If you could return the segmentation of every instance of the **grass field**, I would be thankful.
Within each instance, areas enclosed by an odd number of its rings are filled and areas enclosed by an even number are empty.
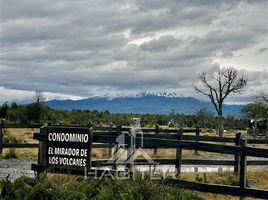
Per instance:
[[[226,171],[228,172],[222,172],[200,173],[182,173],[182,177],[181,178],[185,180],[203,182],[216,184],[233,185],[238,185],[239,183],[239,177],[230,172]],[[255,180],[257,184],[257,188],[262,189],[264,189],[268,190],[268,169],[261,169],[259,170],[255,169],[253,170],[248,170],[247,175],[248,180],[251,179],[251,180]],[[225,195],[220,195],[208,193],[196,192],[197,195],[201,197],[208,200],[237,200],[240,198],[238,197],[231,196]],[[256,199],[254,198],[247,198],[247,200]]]
[[[31,144],[38,143],[38,141],[34,140],[33,137],[33,133],[38,132],[39,132],[39,129],[15,129],[12,128],[8,129],[4,129],[4,136],[3,138],[5,143],[27,143]],[[20,149],[13,149],[18,157],[23,159],[26,158],[37,158],[38,150],[38,149],[27,148],[27,149],[22,148]],[[12,150],[10,149],[4,149],[3,152],[2,158],[9,154]]]
[[[15,139],[17,143],[38,143],[38,141],[32,139],[34,132],[39,132],[39,129],[18,129],[8,128],[10,129],[5,129],[4,134],[4,141],[11,141]],[[232,158],[232,155],[223,154],[208,152],[203,152],[199,151],[198,154],[191,150],[182,150],[183,158],[207,158],[211,157],[216,158],[220,158],[224,157]],[[158,149],[156,155],[154,155],[153,150],[143,150],[145,153],[145,157],[164,158],[175,158],[176,150],[174,149]],[[15,149],[18,158],[37,158],[37,149]],[[93,158],[109,158],[109,153],[108,149],[93,149],[92,154]],[[225,137],[235,137],[235,133],[241,132],[242,136],[246,137],[246,131],[231,130],[225,133]],[[203,131],[199,134],[202,136],[217,136],[216,132],[207,132]],[[255,147],[262,148],[268,148],[267,144],[262,145],[255,145]],[[8,149],[4,149],[3,156],[7,155],[10,150]],[[216,143],[219,144],[233,145],[235,144],[220,143]],[[195,133],[191,133],[187,135],[195,135]],[[167,127],[160,127],[163,128],[169,128]],[[252,144],[247,146],[253,146]],[[139,155],[135,156],[139,158]]]

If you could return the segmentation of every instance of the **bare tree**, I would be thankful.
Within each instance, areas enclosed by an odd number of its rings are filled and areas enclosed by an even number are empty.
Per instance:
[[[45,101],[45,97],[43,93],[43,92],[36,90],[33,96],[33,102],[36,103],[43,103]]]
[[[203,72],[199,77],[199,84],[193,83],[193,87],[197,92],[202,94],[208,96],[215,108],[218,116],[218,132],[220,137],[222,137],[224,128],[223,127],[223,112],[222,110],[224,101],[229,95],[243,92],[243,91],[247,84],[247,81],[244,74],[239,72],[239,71],[232,67],[222,67],[210,73]]]

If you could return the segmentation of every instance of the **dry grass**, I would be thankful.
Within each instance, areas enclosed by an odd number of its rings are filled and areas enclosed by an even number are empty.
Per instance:
[[[223,172],[217,172],[203,173],[199,172],[195,173],[191,172],[186,172],[182,173],[181,178],[185,180],[201,182],[216,184],[231,185],[238,185],[239,183],[239,177],[237,176],[232,172],[225,171]]]
[[[37,143],[37,141],[32,138],[34,132],[39,132],[39,129],[15,129],[11,128],[9,129],[5,129],[4,135],[4,139],[11,138],[9,137],[14,137],[18,139],[23,143]],[[154,155],[153,150],[144,150],[139,154],[135,156],[138,158],[149,158],[147,157],[154,158],[175,158],[176,153],[176,149],[158,149],[156,155]],[[182,150],[183,158],[211,158],[209,157],[217,158],[228,157],[232,159],[233,155],[222,154],[209,152],[205,152],[199,151],[196,153],[191,150]],[[18,154],[19,158],[37,158],[37,149],[16,149],[16,153]],[[93,149],[92,154],[93,158],[109,158],[109,149]],[[246,135],[246,131],[236,131],[232,130],[225,133],[225,137],[235,137],[236,133],[240,132],[244,135]],[[216,131],[210,132],[201,131],[200,135],[205,136],[217,136]],[[268,144],[264,144],[260,145],[256,145],[254,147],[263,148],[268,148]],[[164,126],[160,128],[171,129],[175,129]],[[195,135],[195,133],[186,133],[190,135]],[[4,156],[8,150],[4,149]],[[253,147],[254,145],[247,145]],[[234,145],[232,144],[226,144],[227,145]],[[224,144],[226,143],[221,143]]]
[[[19,159],[37,159],[38,151],[37,149],[16,149],[15,152]],[[3,159],[8,153],[9,155],[9,149],[4,149],[3,152],[3,157],[2,155]],[[0,158],[1,160],[1,156]]]
[[[226,195],[222,195],[207,193],[196,192],[197,195],[202,198],[206,200],[238,200],[241,198],[239,197],[232,196]],[[256,198],[252,198],[248,197],[245,199],[250,200],[257,200]]]
[[[252,179],[257,180],[258,186],[259,187],[257,188],[266,189],[268,190],[268,170],[267,168],[265,169],[253,170],[249,170],[247,174],[247,178],[250,179]]]
[[[212,158],[210,157],[216,158],[220,158],[224,157],[225,158],[233,158],[234,156],[232,155],[224,154],[209,152],[200,151],[196,152],[193,150],[182,150],[182,155],[184,159],[201,158]],[[157,152],[155,156],[153,150],[143,150],[143,157],[146,158],[156,158],[171,159],[176,157],[176,149],[157,149]],[[141,155],[140,157],[137,158],[141,158]]]
[[[237,185],[239,182],[239,177],[235,176],[232,172],[221,172],[213,173],[215,172],[209,173],[190,173],[186,172],[188,173],[182,173],[182,179],[183,179],[191,181],[196,181],[197,179],[202,182],[204,182],[204,174],[206,174],[206,182],[209,183],[218,184],[233,185]],[[249,170],[247,176],[248,179],[253,179],[257,181],[257,188],[264,189],[268,190],[268,169],[262,169],[258,170],[254,169],[255,170]],[[238,200],[239,198],[240,197],[213,194],[209,193],[195,192],[197,195],[207,200]],[[254,198],[247,198],[247,200],[252,200],[256,198]]]
[[[110,157],[109,152],[109,150],[107,149],[93,149],[91,154],[92,156],[92,158],[104,158],[102,159],[106,158],[109,158]]]
[[[28,143],[32,144],[34,143],[38,143],[38,141],[34,140],[33,137],[33,133],[38,132],[39,132],[39,129],[20,129],[10,128],[8,129],[4,129],[4,141],[6,140],[7,142],[10,138],[14,138],[18,139],[20,143]],[[28,158],[32,159],[33,158],[37,158],[38,153],[38,149],[29,148],[23,149],[25,148],[20,148],[15,150],[16,154],[18,157],[19,158]],[[9,149],[4,149],[3,152],[3,157],[9,153]]]
[[[3,129],[5,130],[4,133],[4,140],[5,138],[14,137],[18,139],[23,143],[37,143],[37,141],[33,139],[33,133],[38,132],[39,132],[39,129],[20,129],[11,128],[7,129]]]

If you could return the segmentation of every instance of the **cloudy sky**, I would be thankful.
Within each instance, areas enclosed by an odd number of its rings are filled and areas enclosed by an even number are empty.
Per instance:
[[[64,1],[44,0],[0,0],[0,40],[1,44],[0,59],[0,102],[9,101],[31,99],[33,93],[36,89],[45,92],[47,98],[72,99],[106,95],[110,96],[123,95],[134,92],[149,91],[174,92],[180,95],[202,98],[192,88],[192,84],[202,71],[208,71],[222,65],[232,66],[246,73],[249,81],[247,89],[243,95],[230,98],[229,102],[237,103],[246,101],[255,94],[268,90],[268,0],[256,1],[187,0],[183,1],[171,0],[133,0],[125,1],[121,0],[111,1],[68,0]]]

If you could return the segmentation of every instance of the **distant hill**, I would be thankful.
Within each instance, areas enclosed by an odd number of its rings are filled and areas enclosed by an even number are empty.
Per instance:
[[[178,97],[174,94],[162,93],[145,93],[141,94],[127,97],[120,97],[111,99],[106,97],[90,98],[79,100],[53,100],[47,101],[47,105],[52,108],[59,109],[64,109],[68,110],[77,109],[86,110],[84,109],[103,111],[107,110],[114,113],[141,113],[164,114],[169,114],[173,108],[178,113],[189,114],[193,114],[202,108],[205,108],[215,115],[215,111],[212,104],[210,102],[204,101],[199,100],[192,97]],[[240,116],[242,105],[224,105],[223,110],[225,116],[228,115]]]

